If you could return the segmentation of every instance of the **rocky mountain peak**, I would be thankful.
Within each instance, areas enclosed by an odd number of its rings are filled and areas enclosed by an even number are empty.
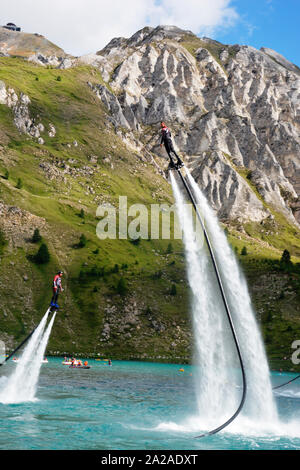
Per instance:
[[[187,35],[191,35],[197,37],[190,31],[181,29],[175,26],[169,25],[160,25],[155,28],[151,27],[145,27],[137,32],[127,39],[123,37],[115,38],[110,41],[103,49],[97,52],[98,55],[105,55],[112,54],[112,52],[118,48],[134,48],[139,47],[143,45],[161,41],[166,40],[180,41],[183,37]]]
[[[192,32],[188,30],[184,30],[176,26],[172,25],[160,25],[155,28],[152,28],[152,31],[149,31],[149,34],[144,37],[142,41],[148,43],[156,41],[161,41],[167,39],[175,41],[180,41],[185,35],[189,35],[196,36]]]
[[[278,63],[287,69],[299,75],[300,75],[300,68],[291,62],[287,60],[284,56],[270,48],[262,47],[260,50],[266,54]]]
[[[199,38],[191,32],[172,26],[159,26],[155,28],[146,27],[134,34],[131,38],[114,40],[102,52],[102,58],[98,65],[109,88],[101,84],[94,90],[105,104],[115,125],[140,133],[142,142],[135,141],[138,148],[147,142],[147,150],[163,156],[157,144],[160,120],[164,119],[171,128],[178,149],[212,204],[223,219],[262,220],[270,216],[269,206],[283,212],[290,222],[299,221],[299,175],[300,167],[299,152],[300,148],[299,139],[300,108],[298,68],[275,53],[265,48],[258,50],[251,46],[226,45],[209,38]]]

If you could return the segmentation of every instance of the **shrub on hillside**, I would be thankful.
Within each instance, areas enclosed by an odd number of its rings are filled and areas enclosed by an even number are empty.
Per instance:
[[[167,254],[169,254],[173,253],[173,248],[172,243],[169,243],[167,249]]]
[[[285,249],[282,254],[281,258],[279,262],[279,268],[281,271],[290,272],[297,271],[297,270],[296,266],[295,268],[291,260],[290,252],[286,249]]]
[[[41,236],[38,228],[37,227],[34,231],[31,241],[33,242],[31,243],[37,243],[41,241],[42,240],[42,236]]]
[[[175,284],[172,284],[171,291],[170,289],[170,294],[174,296],[177,295],[177,288]]]
[[[81,248],[85,247],[87,243],[87,239],[85,235],[83,233],[80,237],[79,244],[78,242],[78,247]]]
[[[119,271],[119,266],[120,265],[116,264],[115,265],[112,269],[112,273],[118,273]]]
[[[284,265],[288,265],[291,264],[291,259],[289,251],[285,249],[282,254],[280,261],[280,263]]]
[[[40,247],[38,251],[34,257],[34,262],[37,264],[45,264],[49,262],[50,260],[50,254],[47,246],[44,242]]]
[[[123,296],[126,294],[128,289],[127,288],[125,279],[122,277],[121,277],[118,282],[116,288],[117,293]]]

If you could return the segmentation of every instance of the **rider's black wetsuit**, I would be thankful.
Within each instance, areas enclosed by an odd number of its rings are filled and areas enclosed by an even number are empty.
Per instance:
[[[173,153],[177,158],[177,164],[181,164],[182,163],[174,148],[171,136],[171,133],[169,128],[165,126],[166,127],[163,127],[161,133],[162,131],[161,140],[161,144],[164,143],[164,145],[170,159],[171,164],[174,165],[174,162],[172,156],[171,158],[171,153]]]

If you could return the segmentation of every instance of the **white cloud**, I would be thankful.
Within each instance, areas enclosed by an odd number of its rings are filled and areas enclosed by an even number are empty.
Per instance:
[[[219,27],[228,27],[237,21],[238,15],[234,8],[230,6],[232,0],[20,0],[10,0],[1,4],[1,22],[5,23],[11,21],[21,26],[23,31],[40,33],[73,55],[80,55],[91,52],[95,52],[105,46],[113,37],[120,36],[128,37],[146,25],[155,26],[159,24],[172,24],[182,28],[191,30],[197,34],[204,35],[212,35]]]
[[[186,1],[178,0],[163,0],[162,4],[154,10],[152,11],[151,24],[174,24],[185,29],[189,29],[198,34],[211,34],[218,28],[232,25],[237,20],[238,16],[237,12],[229,6],[231,2],[230,0],[190,0]]]

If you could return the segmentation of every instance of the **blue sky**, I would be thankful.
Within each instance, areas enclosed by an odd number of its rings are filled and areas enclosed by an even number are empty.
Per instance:
[[[230,4],[237,11],[239,18],[233,26],[224,29],[220,28],[214,33],[214,39],[224,43],[232,44],[234,43],[251,45],[259,49],[261,47],[268,47],[275,50],[283,55],[289,60],[300,66],[300,0],[233,0]]]
[[[1,2],[0,25],[10,21],[22,26],[22,31],[40,33],[72,55],[81,55],[95,52],[101,49],[114,37],[129,37],[137,31],[147,25],[155,27],[159,24],[169,24],[188,29],[201,36],[207,36],[226,44],[246,44],[259,48],[263,46],[271,48],[282,54],[289,60],[300,66],[299,38],[300,0],[108,0],[11,0]]]

